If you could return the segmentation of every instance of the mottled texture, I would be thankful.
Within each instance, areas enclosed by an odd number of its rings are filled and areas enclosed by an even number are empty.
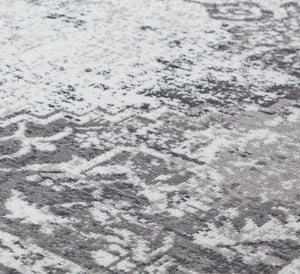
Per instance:
[[[202,273],[300,273],[299,213],[300,181],[300,4],[296,1],[274,0],[263,1],[179,0],[110,0],[2,0],[0,6],[0,273],[185,273],[189,274]]]

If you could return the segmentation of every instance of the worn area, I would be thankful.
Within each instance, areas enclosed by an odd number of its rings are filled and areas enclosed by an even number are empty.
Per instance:
[[[264,1],[214,1],[66,0],[53,1],[33,0],[3,0],[0,4],[0,273],[273,273],[300,273],[299,217],[300,179],[300,7],[297,1],[272,0]]]

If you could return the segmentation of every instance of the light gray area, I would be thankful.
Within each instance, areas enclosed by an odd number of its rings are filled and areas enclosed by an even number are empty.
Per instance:
[[[297,2],[273,0],[266,4],[261,1],[147,1],[32,1],[3,1],[1,15],[3,35],[0,41],[10,56],[0,53],[0,250],[0,273],[290,273],[299,273],[299,194],[300,167],[299,6]]]

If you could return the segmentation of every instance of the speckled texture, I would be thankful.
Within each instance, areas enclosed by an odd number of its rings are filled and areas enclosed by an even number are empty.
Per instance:
[[[299,241],[300,96],[300,7],[297,1],[272,0],[264,1],[244,1],[124,0],[120,1],[72,0],[68,1],[2,0],[0,6],[0,273],[188,273],[269,273],[300,274]]]

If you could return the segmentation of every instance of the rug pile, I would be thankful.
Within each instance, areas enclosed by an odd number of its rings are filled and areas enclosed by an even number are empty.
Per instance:
[[[300,7],[298,1],[272,0],[265,1],[179,0],[2,0],[0,6],[0,273],[274,273],[300,273],[299,215],[300,121],[300,48]]]

